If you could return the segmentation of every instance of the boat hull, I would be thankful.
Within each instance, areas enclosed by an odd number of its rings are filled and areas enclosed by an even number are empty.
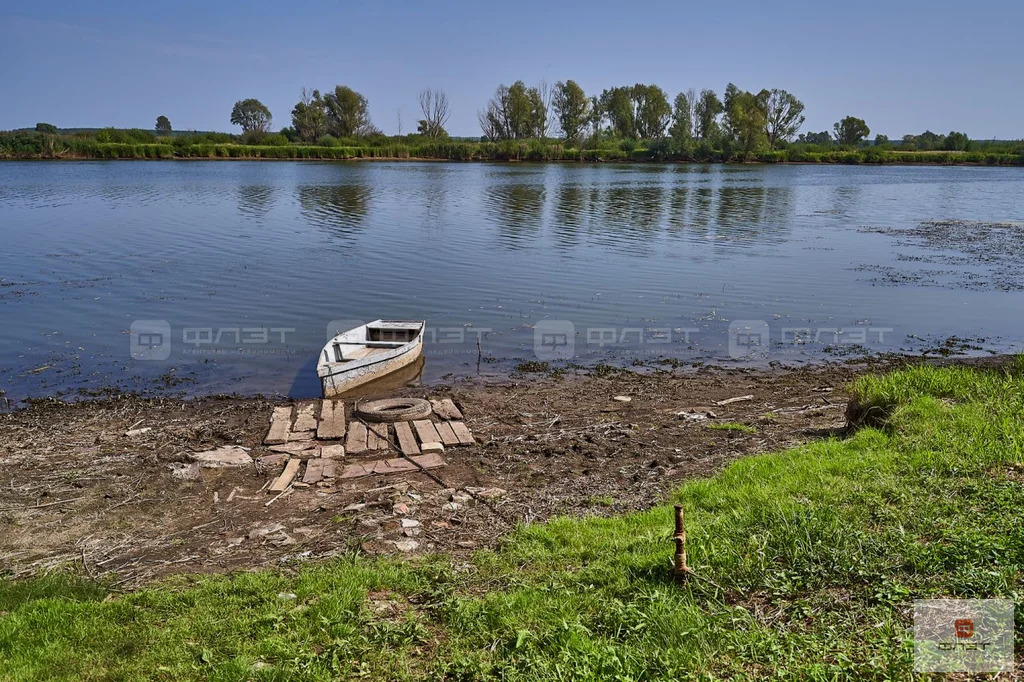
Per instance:
[[[371,362],[350,368],[341,368],[338,372],[321,377],[321,381],[323,397],[328,398],[336,397],[371,382],[378,380],[407,366],[414,363],[422,357],[423,349],[422,336],[399,354],[391,355],[375,362]]]

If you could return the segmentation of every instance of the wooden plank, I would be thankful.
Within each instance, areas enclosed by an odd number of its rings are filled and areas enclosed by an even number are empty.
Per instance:
[[[441,442],[445,445],[459,445],[460,440],[454,432],[449,422],[442,422],[434,425],[441,438]]]
[[[368,437],[368,441],[371,435],[375,438],[374,443],[375,447],[371,447],[368,443],[368,449],[379,450],[385,450],[389,449],[388,427],[388,423],[373,423],[368,425],[369,432]]]
[[[344,402],[336,400],[323,400],[322,404],[320,421],[317,430],[317,438],[321,440],[334,440],[343,438],[346,433],[345,410]]]
[[[282,453],[302,458],[319,457],[319,447],[315,441],[310,440],[290,442],[285,444],[269,446],[269,449],[274,452]]]
[[[411,456],[421,454],[418,447],[409,422],[396,422],[394,426],[398,442],[402,453],[407,456]]]
[[[463,419],[463,415],[454,403],[451,398],[436,400],[430,400],[434,413],[443,419],[448,420],[459,420]]]
[[[291,484],[299,469],[301,463],[301,459],[290,459],[285,466],[284,470],[280,476],[276,479],[268,489],[268,493],[281,493]]]
[[[440,454],[428,454],[412,457],[412,461],[405,458],[398,458],[384,459],[347,465],[340,474],[340,478],[347,479],[367,476],[418,471],[420,467],[428,469],[444,466],[446,463]]]
[[[475,440],[470,430],[463,421],[454,421],[449,424],[462,445],[471,445],[475,443]]]
[[[312,484],[318,483],[323,478],[324,464],[325,460],[317,458],[319,459],[312,459],[307,462],[306,469],[301,482]]]
[[[350,454],[358,454],[367,451],[367,430],[364,424],[358,421],[353,421],[349,428],[345,446],[346,452]]]
[[[297,409],[296,416],[292,430],[293,433],[298,433],[310,431],[314,431],[317,429],[316,410],[316,403],[310,402],[311,403],[300,404]]]
[[[269,445],[274,444],[282,444],[287,442],[291,419],[292,408],[290,407],[274,407],[271,418],[270,427],[264,443]]]
[[[441,442],[441,439],[434,426],[433,422],[426,420],[415,420],[413,424],[421,443],[432,442]]]

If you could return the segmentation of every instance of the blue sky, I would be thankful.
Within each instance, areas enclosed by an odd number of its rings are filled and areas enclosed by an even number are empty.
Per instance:
[[[367,96],[373,121],[386,132],[395,133],[400,108],[406,133],[416,127],[418,91],[425,87],[445,88],[453,105],[448,130],[455,135],[479,135],[476,114],[499,83],[576,80],[589,94],[609,86],[647,82],[658,84],[672,97],[681,90],[711,88],[721,93],[730,81],[747,90],[776,86],[793,92],[807,104],[805,131],[827,130],[845,114],[865,118],[873,134],[961,130],[976,138],[1024,138],[1024,51],[1020,47],[1024,5],[1020,0],[955,2],[681,2],[520,2],[493,4],[455,0],[444,2],[173,2],[157,3],[54,0],[44,3],[6,0],[0,8],[0,83],[0,129],[30,126],[42,120],[64,127],[153,127],[157,115],[167,115],[176,129],[235,130],[228,119],[234,101],[255,96],[272,109],[275,130],[290,123],[290,112],[303,86],[325,90],[345,83]]]

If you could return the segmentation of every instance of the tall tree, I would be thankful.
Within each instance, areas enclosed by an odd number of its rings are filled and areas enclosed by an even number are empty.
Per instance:
[[[550,98],[549,89],[546,83],[542,81],[541,86],[529,88],[526,93],[530,103],[530,130],[529,137],[543,139],[547,138],[549,123],[549,114]]]
[[[771,89],[766,99],[766,126],[765,130],[770,146],[775,147],[780,141],[787,141],[795,135],[805,120],[803,115],[804,104],[789,92],[779,89]]]
[[[672,115],[672,108],[665,93],[660,87],[653,85],[635,84],[632,89],[632,96],[635,108],[635,128],[638,137],[642,139],[657,139],[663,137]]]
[[[270,110],[258,100],[253,98],[236,101],[232,111],[230,122],[234,125],[239,125],[245,134],[253,134],[259,137],[266,133],[270,128],[272,118]]]
[[[672,119],[672,124],[669,132],[678,149],[680,148],[691,140],[693,136],[693,126],[691,101],[689,95],[681,92],[676,97],[674,103]]]
[[[156,120],[155,129],[157,133],[167,135],[171,134],[172,128],[170,121],[165,115],[159,115]]]
[[[41,122],[36,124],[35,129],[36,132],[48,134],[57,134],[58,129],[55,125],[48,123]]]
[[[579,144],[584,131],[589,122],[592,111],[592,105],[582,88],[573,80],[555,83],[552,101],[553,108],[557,116],[560,128],[568,143],[573,144]]]
[[[719,129],[717,119],[723,110],[723,106],[717,95],[713,91],[706,89],[701,92],[695,108],[695,115],[694,119],[696,127],[695,131],[697,139],[704,140],[710,140],[717,136]]]
[[[961,132],[951,131],[945,138],[943,145],[943,150],[956,151],[965,151],[969,149],[971,145],[971,141],[966,134]]]
[[[419,102],[423,118],[420,122],[419,132],[428,137],[433,138],[448,137],[445,126],[450,116],[450,106],[446,92],[440,89],[436,90],[427,88],[419,93]]]
[[[834,134],[837,142],[846,145],[855,145],[870,134],[870,130],[865,121],[851,116],[847,116],[839,122],[834,124]]]
[[[484,110],[478,113],[478,119],[485,136],[491,140],[523,139],[531,136],[536,131],[536,115],[534,103],[523,81],[517,81],[511,86],[500,85]]]
[[[323,96],[324,107],[326,112],[327,129],[332,134],[339,137],[350,137],[356,135],[364,135],[370,133],[372,128],[368,112],[368,103],[365,97],[348,86],[337,85],[334,90]]]
[[[601,110],[609,122],[612,133],[622,138],[632,138],[636,136],[636,130],[635,111],[632,96],[632,88],[624,87],[615,87],[603,91],[600,97]]]
[[[767,140],[765,132],[766,122],[766,103],[769,96],[768,91],[763,90],[756,95],[750,92],[741,90],[731,83],[726,88],[724,99],[725,119],[725,128],[730,137],[736,142],[745,158],[752,152],[765,145]]]
[[[311,92],[303,88],[300,101],[296,104],[292,111],[292,123],[300,139],[305,142],[314,142],[325,134],[327,125],[327,118],[325,105],[319,90],[314,89]]]

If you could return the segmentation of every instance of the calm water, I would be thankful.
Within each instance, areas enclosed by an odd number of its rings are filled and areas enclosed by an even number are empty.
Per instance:
[[[1024,284],[1019,250],[1024,238],[1024,170],[1011,168],[611,166],[400,163],[176,162],[0,162],[0,386],[12,398],[102,387],[150,388],[161,378],[188,380],[175,388],[199,393],[229,391],[308,395],[318,390],[312,363],[332,324],[383,317],[429,320],[425,378],[506,371],[525,359],[631,364],[672,358],[687,362],[808,362],[847,353],[933,348],[951,335],[985,340],[971,344],[994,350],[1019,350],[1024,337]],[[167,360],[132,359],[133,342],[155,356],[168,352]],[[979,221],[931,228],[928,221]],[[484,358],[478,371],[477,338]]]

